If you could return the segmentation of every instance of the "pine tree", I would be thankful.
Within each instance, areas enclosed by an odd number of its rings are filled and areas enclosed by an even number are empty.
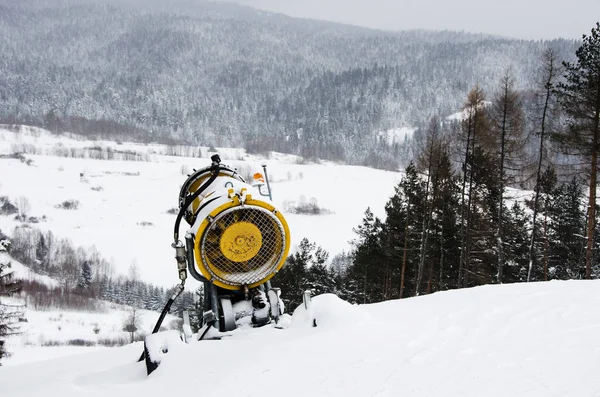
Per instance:
[[[333,257],[330,266],[331,271],[333,272],[335,284],[335,289],[338,295],[342,300],[356,302],[351,292],[354,288],[354,286],[349,279],[348,274],[353,262],[352,254],[342,251],[342,252]]]
[[[36,259],[41,269],[44,269],[44,264],[46,263],[48,254],[49,254],[49,247],[47,243],[43,233],[39,232],[39,238],[36,249]]]
[[[433,194],[432,198],[430,227],[431,245],[428,249],[429,272],[427,284],[427,293],[456,287],[458,264],[460,259],[458,218],[459,210],[460,187],[453,171],[447,147],[444,146],[437,157],[432,176]]]
[[[577,178],[573,177],[569,183],[563,183],[554,190],[549,211],[550,222],[549,229],[550,246],[548,275],[552,279],[575,279],[585,277],[585,263],[583,259],[584,246],[585,222],[586,218],[581,205],[583,197],[582,187]]]
[[[515,201],[511,209],[507,213],[506,220],[506,225],[504,237],[504,242],[506,246],[505,254],[505,258],[507,265],[507,270],[504,278],[504,282],[522,282],[527,280],[528,268],[529,243],[527,225],[528,227],[528,217],[523,207],[516,201]]]
[[[594,253],[594,241],[598,157],[598,152],[600,148],[600,21],[592,30],[590,36],[583,35],[583,43],[576,52],[577,59],[576,63],[563,63],[566,70],[564,77],[565,81],[559,84],[557,93],[561,104],[568,117],[569,130],[567,134],[563,134],[559,138],[566,147],[585,157],[589,163],[589,196],[587,216],[585,267],[585,278],[591,278],[591,266]]]
[[[544,281],[548,281],[549,243],[549,238],[550,216],[553,206],[553,195],[555,191],[557,182],[557,176],[553,167],[548,167],[540,176],[535,188],[536,193],[533,199],[525,202],[527,206],[534,209],[534,212],[542,216],[541,220],[535,217],[536,223],[532,228],[531,233],[539,233],[539,238],[532,240],[530,235],[529,258],[529,264],[528,268],[527,281],[538,280],[541,273]],[[536,242],[532,247],[532,241]]]
[[[79,290],[87,291],[92,284],[92,280],[93,274],[91,264],[88,260],[84,260],[81,265],[81,274],[78,281],[77,286]]]
[[[399,270],[399,283],[398,294],[400,298],[416,295],[418,290],[420,254],[419,253],[422,241],[422,230],[427,204],[424,199],[426,195],[425,186],[418,173],[415,164],[411,162],[405,169],[405,175],[395,189],[395,193],[388,201],[385,206],[386,214],[386,220],[381,231],[379,240],[384,256],[377,262],[380,266],[375,274],[380,284],[384,288],[380,299],[385,299],[390,295],[385,293],[385,286],[392,284],[388,281],[392,275],[391,270],[395,269]]]
[[[487,152],[481,147],[475,147],[469,160],[470,185],[469,196],[470,217],[467,232],[469,237],[465,249],[468,253],[465,263],[463,286],[472,286],[492,283],[497,277],[497,255],[496,251],[497,245],[496,235],[498,218],[498,212],[497,207],[500,195],[499,166],[498,156],[491,152]]]
[[[406,203],[402,208],[406,210],[406,225],[404,233],[403,262],[402,266],[401,295],[404,296],[406,286],[412,286],[409,290],[410,296],[414,296],[418,295],[422,288],[422,277],[426,252],[423,250],[423,258],[422,262],[420,252],[426,242],[423,238],[425,234],[422,227],[427,227],[426,217],[427,197],[426,185],[419,175],[415,165],[411,162],[405,169],[405,175],[400,183],[401,189],[401,197]],[[412,283],[408,282],[406,277],[407,273],[413,273]],[[386,208],[386,212],[390,215]]]
[[[373,214],[369,207],[367,208],[361,224],[353,230],[358,236],[353,242],[354,250],[352,255],[353,259],[352,265],[348,268],[346,277],[348,294],[352,297],[351,302],[356,303],[369,303],[378,301],[381,295],[381,264],[386,262],[386,258],[382,241],[383,225],[380,219]]]
[[[272,284],[282,289],[282,297],[287,311],[292,312],[299,306],[302,301],[303,292],[308,289],[315,289],[316,293],[335,292],[335,281],[327,268],[325,264],[329,254],[320,247],[317,247],[315,243],[311,243],[307,238],[303,238],[298,246],[298,250],[293,254],[288,257],[286,263],[283,267],[273,279]],[[323,275],[324,279],[320,279]]]
[[[307,285],[312,291],[314,295],[318,295],[328,293],[332,293],[337,294],[335,272],[327,267],[325,263],[315,263],[307,269],[307,276],[306,281]]]
[[[10,246],[9,240],[0,240],[0,366],[2,358],[6,356],[5,346],[5,337],[17,334],[19,331],[17,324],[19,319],[23,317],[22,309],[23,305],[2,303],[1,298],[13,295],[19,291],[21,286],[19,281],[14,280],[12,272],[10,271],[11,265],[7,258],[4,256]]]

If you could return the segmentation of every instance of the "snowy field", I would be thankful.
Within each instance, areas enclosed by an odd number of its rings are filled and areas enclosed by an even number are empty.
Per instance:
[[[130,337],[128,333],[123,331],[123,325],[129,313],[128,308],[106,302],[104,311],[99,313],[58,311],[37,311],[28,309],[26,313],[27,323],[21,323],[22,334],[8,338],[7,346],[11,356],[2,360],[2,365],[7,367],[94,351],[109,349],[102,341],[107,344],[119,342],[123,344],[128,343]],[[139,309],[138,314],[140,318],[140,331],[137,335],[151,333],[160,313]],[[172,322],[177,321],[175,317],[168,315],[162,326],[177,328]],[[91,344],[88,346],[68,345],[73,341],[81,341]]]
[[[18,133],[0,129],[0,154],[8,155],[23,147],[40,154],[25,156],[33,161],[30,166],[17,159],[0,158],[0,196],[8,196],[12,201],[21,196],[27,197],[31,205],[30,216],[41,217],[46,215],[47,221],[33,225],[43,230],[50,230],[59,237],[68,237],[75,245],[87,247],[95,246],[106,259],[112,260],[117,271],[125,274],[131,263],[136,262],[143,280],[168,287],[178,283],[173,251],[171,247],[174,216],[166,211],[176,207],[180,188],[186,178],[186,173],[210,165],[208,148],[198,148],[203,158],[164,156],[168,148],[160,145],[137,145],[124,143],[83,141],[78,139],[54,136],[43,130],[29,128]],[[384,206],[403,174],[399,172],[388,172],[362,167],[338,165],[326,162],[319,164],[298,164],[298,157],[274,153],[268,160],[249,155],[240,149],[220,149],[219,153],[225,164],[238,168],[242,175],[249,175],[262,170],[261,164],[266,163],[272,185],[274,202],[279,209],[283,210],[290,227],[293,248],[304,236],[320,245],[330,253],[330,257],[350,248],[350,241],[356,237],[352,229],[360,224],[367,206],[379,217],[384,216]],[[98,146],[105,149],[135,151],[148,161],[125,161],[59,157],[51,154]],[[285,209],[313,200],[328,213],[316,216],[285,213]],[[0,216],[0,228],[10,234],[19,223],[11,217]],[[66,200],[78,200],[79,207],[76,211],[55,208]]]
[[[570,281],[481,287],[433,294],[428,296],[364,306],[352,306],[331,295],[316,297],[313,301],[318,327],[308,328],[302,308],[294,314],[292,324],[285,330],[270,328],[237,330],[231,337],[218,341],[205,341],[171,346],[160,367],[147,378],[144,364],[136,362],[143,346],[138,344],[34,363],[0,368],[0,389],[3,397],[49,396],[131,396],[160,397],[168,395],[248,395],[254,393],[281,394],[289,397],[322,396],[462,396],[528,396],[535,397],[564,396],[599,396],[600,392],[597,374],[600,363],[600,344],[597,337],[600,327],[600,285],[598,281]]]

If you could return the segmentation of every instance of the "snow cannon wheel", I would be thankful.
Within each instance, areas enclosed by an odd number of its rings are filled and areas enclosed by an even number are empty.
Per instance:
[[[162,361],[165,355],[169,352],[169,348],[175,343],[180,343],[182,340],[180,331],[175,330],[156,333],[149,335],[144,338],[144,352],[147,375],[149,375],[157,369]]]
[[[222,312],[221,323],[221,331],[224,332],[232,331],[236,329],[235,315],[230,297],[221,297],[220,301],[221,305]]]

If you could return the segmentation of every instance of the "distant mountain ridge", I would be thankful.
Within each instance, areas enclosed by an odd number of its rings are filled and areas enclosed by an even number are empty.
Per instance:
[[[179,142],[221,146],[243,146],[252,151],[275,150],[312,157],[363,163],[374,155],[398,156],[400,149],[380,143],[376,131],[416,125],[435,114],[448,115],[459,109],[468,91],[476,82],[491,92],[506,68],[511,66],[521,89],[530,89],[541,51],[550,44],[564,57],[570,57],[578,43],[560,39],[550,42],[512,40],[455,32],[386,32],[327,22],[293,18],[227,3],[180,1],[172,2],[53,0],[43,2],[0,0],[0,91],[0,123],[30,123],[57,131],[66,130],[117,139],[122,135],[141,140],[174,140]]]

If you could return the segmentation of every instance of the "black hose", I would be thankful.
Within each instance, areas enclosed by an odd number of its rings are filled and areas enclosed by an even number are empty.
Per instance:
[[[179,229],[181,221],[184,215],[186,210],[199,195],[217,178],[221,169],[218,163],[213,163],[211,176],[207,182],[203,183],[197,191],[193,195],[189,197],[181,207],[176,219],[174,229],[174,240],[176,244],[179,239]]]
[[[181,283],[178,287],[178,291],[171,296],[168,301],[160,315],[158,320],[152,332],[152,334],[156,333],[158,332],[167,313],[169,312],[172,305],[179,295],[183,292],[184,288],[182,284]]]
[[[170,310],[172,305],[179,295],[184,291],[184,287],[183,283],[178,286],[178,290],[170,297],[162,311],[152,332],[152,334],[158,333],[166,315]],[[145,360],[145,349],[144,351],[138,360],[138,362]]]

